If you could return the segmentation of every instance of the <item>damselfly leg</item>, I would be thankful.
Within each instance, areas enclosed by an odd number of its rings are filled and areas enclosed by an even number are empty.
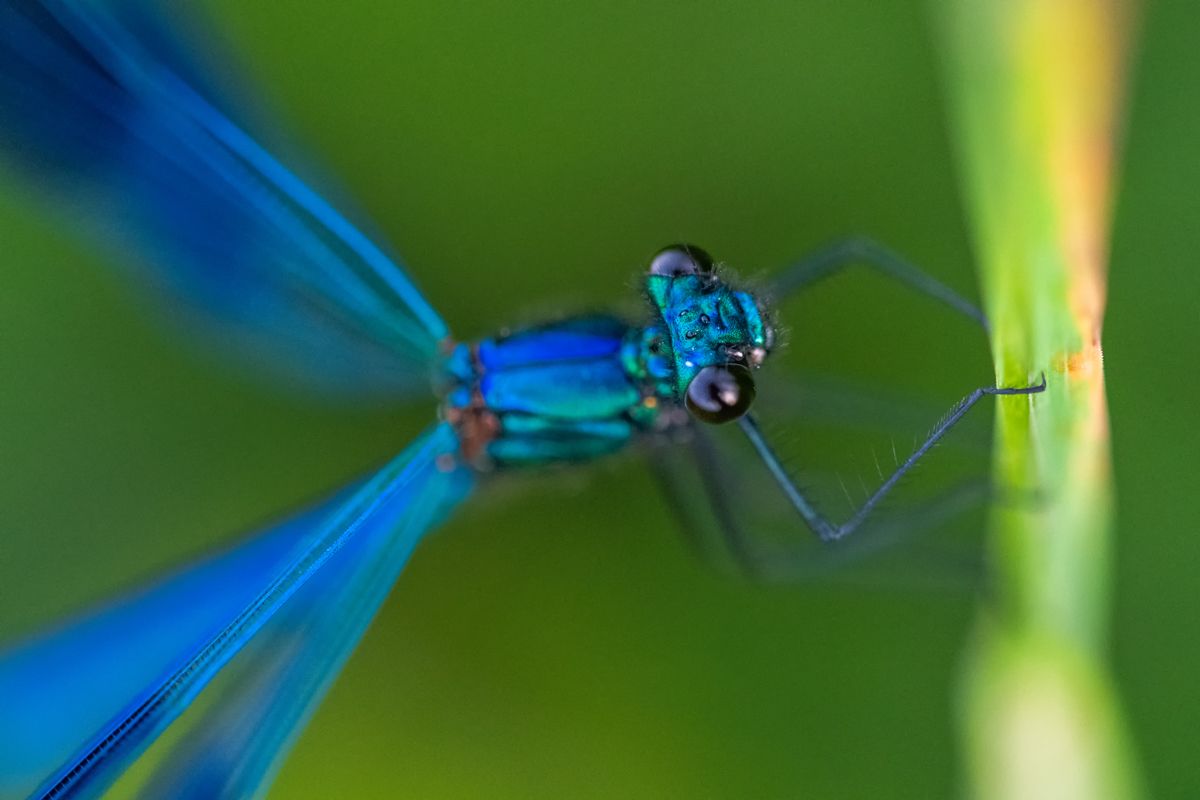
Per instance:
[[[793,294],[850,266],[864,265],[954,309],[978,323],[984,330],[988,330],[988,321],[982,310],[949,287],[926,273],[898,254],[874,240],[863,237],[850,237],[827,244],[786,268],[769,283],[770,292],[777,298]]]
[[[1014,388],[978,387],[957,403],[914,450],[844,522],[836,523],[820,512],[802,488],[794,481],[765,437],[754,416],[748,413],[738,420],[739,426],[795,510],[814,534],[825,543],[840,540],[857,530],[881,502],[912,469],[979,400],[988,395],[1031,395],[1044,391],[1046,383],[1044,374],[1037,384]],[[892,251],[868,239],[855,238],[841,241],[821,249],[785,270],[772,284],[775,295],[781,296],[801,290],[847,266],[864,264],[916,291],[956,310],[987,329],[987,319],[981,310],[949,287],[925,273]]]
[[[939,526],[980,505],[991,491],[987,481],[978,477],[964,480],[931,498],[871,526],[870,535],[853,538],[834,547],[814,546],[807,536],[797,541],[787,505],[765,504],[761,514],[747,507],[762,502],[762,495],[740,468],[746,462],[730,457],[732,450],[714,440],[714,433],[694,423],[687,430],[657,444],[649,453],[660,487],[690,550],[702,561],[721,571],[760,583],[797,582],[833,577],[840,581],[860,577],[847,572],[871,556],[905,541],[906,553],[914,556],[921,569],[917,585],[975,582],[980,566],[961,553],[920,545],[916,540]],[[871,583],[913,583],[893,569],[887,575],[871,576]],[[698,497],[707,497],[707,507],[697,502]]]
[[[844,538],[860,527],[870,514],[898,483],[981,398],[988,395],[1030,395],[1044,391],[1046,384],[1044,374],[1039,383],[1032,386],[1013,388],[982,387],[975,390],[960,401],[933,429],[925,440],[905,459],[848,520],[842,523],[834,523],[820,512],[788,474],[777,456],[765,439],[753,415],[748,414],[739,419],[739,425],[794,508],[814,534],[824,541],[834,541]]]

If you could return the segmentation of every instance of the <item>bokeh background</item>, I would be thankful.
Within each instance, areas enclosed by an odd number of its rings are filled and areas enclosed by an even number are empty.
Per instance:
[[[551,313],[613,305],[636,310],[635,279],[648,254],[671,240],[696,240],[746,275],[767,274],[814,246],[848,232],[871,233],[969,294],[975,281],[946,124],[928,5],[920,3],[484,3],[207,1],[227,83],[246,73],[293,144],[317,156],[404,255],[427,294],[464,339]],[[273,797],[950,797],[961,790],[954,700],[980,588],[946,589],[947,581],[818,582],[765,588],[719,574],[691,556],[643,460],[634,457],[493,487],[424,544],[279,777]],[[11,181],[0,187],[0,641],[8,641],[210,549],[389,457],[430,420],[430,401],[392,408],[348,407],[261,383],[160,325],[161,308],[110,268],[111,260]],[[1119,508],[1112,644],[1114,670],[1149,790],[1157,797],[1193,797],[1200,789],[1194,758],[1200,713],[1197,572],[1197,408],[1200,217],[1200,62],[1191,3],[1158,1],[1143,13],[1116,206],[1106,347]],[[990,376],[984,339],[958,320],[859,272],[850,274],[783,308],[791,345],[772,367],[789,376],[831,375],[927,406],[931,417]],[[812,415],[802,441],[813,470],[873,483],[872,441]],[[920,472],[904,491],[927,494],[957,477],[961,461],[949,456]],[[978,513],[954,523],[968,538],[982,535]],[[962,441],[986,442],[986,409]],[[886,414],[859,421],[875,432],[892,424]]]

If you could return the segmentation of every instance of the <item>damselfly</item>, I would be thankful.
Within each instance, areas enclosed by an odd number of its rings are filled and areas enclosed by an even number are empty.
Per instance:
[[[1033,394],[1045,387],[979,388],[967,396],[844,523],[822,516],[782,466],[752,414],[756,372],[776,347],[768,298],[785,297],[851,263],[864,263],[983,324],[983,316],[970,303],[883,248],[862,241],[831,247],[781,273],[759,292],[742,289],[698,246],[673,244],[652,258],[642,280],[646,313],[634,322],[610,314],[570,317],[471,343],[458,342],[400,265],[218,109],[165,29],[143,11],[121,15],[56,0],[0,1],[0,137],[11,156],[42,182],[67,186],[96,221],[143,255],[157,280],[280,361],[352,383],[431,384],[439,399],[439,420],[384,468],[316,506],[132,598],[7,652],[0,662],[0,792],[44,797],[93,796],[105,790],[220,674],[221,690],[146,787],[148,796],[243,796],[261,790],[362,634],[420,538],[466,499],[485,475],[561,463],[585,463],[649,438],[705,443],[705,426],[729,424],[740,429],[802,524],[826,543],[856,531],[900,478],[985,394]],[[721,500],[720,468],[696,459],[714,499]]]

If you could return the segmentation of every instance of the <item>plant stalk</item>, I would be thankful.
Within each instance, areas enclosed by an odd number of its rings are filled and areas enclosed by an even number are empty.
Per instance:
[[[984,600],[966,662],[961,708],[970,795],[982,798],[1117,799],[1140,795],[1131,751],[1106,663],[1113,497],[1101,338],[1114,162],[1133,9],[1122,0],[952,0],[936,7],[946,64],[951,126],[959,147],[960,170],[981,276],[999,387],[1029,385],[1045,374],[1049,385],[1043,395],[997,398],[995,473],[998,493],[989,524],[995,590]]]

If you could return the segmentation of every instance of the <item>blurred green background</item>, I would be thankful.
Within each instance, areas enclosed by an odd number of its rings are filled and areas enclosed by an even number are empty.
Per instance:
[[[767,273],[821,242],[849,232],[871,233],[968,293],[974,283],[927,11],[923,3],[402,3],[220,0],[206,4],[233,57],[216,63],[251,76],[296,141],[326,164],[404,255],[430,298],[464,339],[559,311],[626,303],[645,257],[670,240],[695,240],[746,274]],[[589,471],[497,486],[425,543],[284,769],[274,797],[947,797],[960,791],[954,705],[960,662],[977,602],[972,592],[828,584],[762,588],[716,575],[688,554],[644,464],[626,457]],[[150,302],[17,186],[0,191],[0,508],[0,641],[21,635],[208,549],[389,457],[428,421],[432,408],[349,409],[264,386],[163,332]],[[1119,502],[1113,665],[1150,791],[1157,797],[1196,797],[1195,732],[1200,721],[1196,498],[1200,429],[1191,418],[1200,387],[1194,326],[1200,298],[1199,58],[1191,3],[1156,2],[1144,13],[1115,213],[1106,349]],[[856,272],[786,307],[791,346],[777,369],[830,374],[928,399],[933,414],[991,376],[983,340],[958,321]],[[814,435],[811,458],[874,482],[869,448]],[[949,470],[933,465],[913,483],[944,483]],[[977,515],[960,523],[979,536]]]

